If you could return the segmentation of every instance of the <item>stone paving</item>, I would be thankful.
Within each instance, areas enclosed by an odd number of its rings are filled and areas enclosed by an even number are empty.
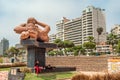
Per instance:
[[[0,80],[8,80],[8,71],[0,71]]]

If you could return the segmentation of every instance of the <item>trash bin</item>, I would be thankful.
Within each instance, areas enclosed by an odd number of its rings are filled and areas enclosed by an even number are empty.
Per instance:
[[[12,68],[11,68],[8,74],[8,80],[24,80],[25,76],[25,73],[21,72],[20,73],[20,69],[16,67]]]
[[[11,63],[14,63],[14,58],[12,58],[11,61]]]

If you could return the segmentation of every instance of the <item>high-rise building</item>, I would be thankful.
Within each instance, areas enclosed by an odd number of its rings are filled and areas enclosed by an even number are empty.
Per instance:
[[[95,40],[96,44],[98,41],[98,36],[97,29],[98,27],[102,27],[103,28],[103,32],[102,33],[99,37],[99,42],[106,42],[106,25],[105,18],[104,9],[96,8],[92,6],[89,6],[83,10],[82,15],[82,16],[71,20],[67,19],[64,16],[63,20],[59,21],[59,24],[58,22],[56,23],[57,29],[57,36],[56,34],[57,38],[58,38],[62,40],[68,40],[73,41],[75,45],[83,44],[84,42],[88,41],[87,38],[89,36],[93,36]]]
[[[89,36],[93,36],[95,40],[95,42],[98,42],[98,36],[97,29],[98,27],[102,27],[103,28],[103,32],[102,33],[99,37],[99,42],[106,42],[106,25],[105,18],[104,9],[98,8],[96,8],[92,6],[88,6],[87,8],[83,10],[82,15],[82,36],[83,42],[82,40],[83,43],[87,41],[87,37]]]
[[[56,34],[52,34],[50,35],[49,36],[49,43],[54,43],[54,40],[56,40]]]
[[[69,40],[73,42],[73,43],[77,45],[78,44],[82,44],[82,19],[80,18],[75,18],[77,19],[72,19],[72,20],[65,23],[64,24],[64,38],[65,40]]]
[[[64,23],[68,22],[66,21],[70,21],[70,20],[64,17],[62,18],[64,19],[56,22],[57,29],[56,27],[57,31],[56,38],[59,39],[63,40],[64,42]]]
[[[5,52],[9,47],[9,41],[7,39],[3,38],[0,43],[0,55],[3,55]]]

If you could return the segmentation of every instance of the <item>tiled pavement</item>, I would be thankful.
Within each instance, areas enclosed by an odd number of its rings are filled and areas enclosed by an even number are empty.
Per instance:
[[[0,71],[0,80],[8,80],[8,71]]]

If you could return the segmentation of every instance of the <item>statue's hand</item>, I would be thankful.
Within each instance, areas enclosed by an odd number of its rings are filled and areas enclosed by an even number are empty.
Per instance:
[[[27,32],[23,31],[21,34],[20,39],[23,39],[21,40],[26,39],[29,37],[29,32]]]

